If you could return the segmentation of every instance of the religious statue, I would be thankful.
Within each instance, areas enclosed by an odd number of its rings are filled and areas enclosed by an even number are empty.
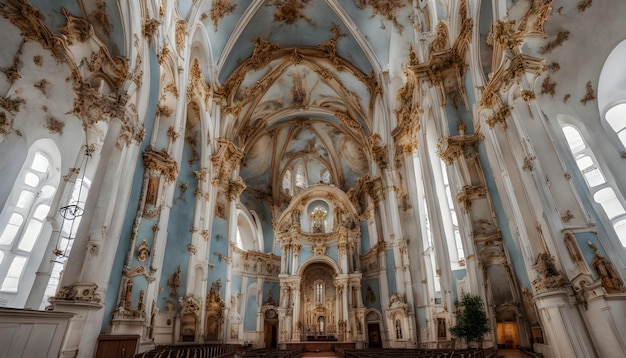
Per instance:
[[[144,296],[145,294],[144,290],[141,290],[139,294],[139,298],[138,302],[137,309],[140,313],[143,313],[144,307]]]
[[[281,298],[281,307],[289,307],[289,303],[290,289],[287,285],[285,285],[282,287]]]
[[[167,281],[167,283],[171,288],[172,286],[172,291],[170,292],[170,296],[175,298],[178,294],[177,293],[177,289],[180,285],[181,266],[179,265],[177,269]]]
[[[148,178],[147,188],[146,193],[146,199],[145,203],[148,205],[156,205],[157,201],[157,195],[159,182],[159,178],[155,176],[150,175]]]
[[[589,241],[588,240],[588,245],[594,253],[592,264],[600,279],[602,285],[608,293],[616,293],[624,291],[623,282],[619,276],[610,262],[604,257],[598,253],[597,246]]]
[[[327,212],[321,208],[318,207],[314,209],[314,210],[309,216],[311,220],[312,226],[312,232],[315,233],[323,233],[325,232]]]
[[[300,217],[301,215],[299,210],[297,209],[295,209],[292,213],[292,225],[300,226]]]
[[[124,309],[128,311],[132,311],[132,292],[133,282],[132,278],[128,278],[126,285],[125,295],[125,299],[123,305]]]
[[[370,305],[374,304],[376,301],[376,295],[373,289],[370,285],[368,285],[366,291],[366,303]]]

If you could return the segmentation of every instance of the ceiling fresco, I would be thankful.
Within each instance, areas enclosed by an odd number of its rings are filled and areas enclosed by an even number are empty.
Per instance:
[[[206,41],[208,52],[200,64],[205,80],[215,86],[225,100],[223,112],[231,117],[224,121],[222,136],[230,139],[244,152],[242,177],[251,190],[269,194],[280,187],[281,176],[295,159],[314,160],[320,167],[329,168],[333,184],[346,190],[371,169],[372,146],[367,143],[384,126],[390,131],[394,129],[396,118],[393,113],[377,114],[373,108],[376,100],[389,101],[393,108],[397,93],[382,93],[381,80],[401,81],[406,62],[427,63],[428,58],[421,58],[419,44],[438,35],[433,25],[450,15],[450,1],[360,0],[180,0],[174,3],[162,0],[144,2],[146,26],[151,21],[199,27],[203,29],[202,41]],[[476,26],[479,30],[480,58],[487,78],[508,60],[494,55],[494,46],[501,46],[495,36],[529,34],[521,44],[523,54],[546,60],[546,76],[524,86],[532,87],[547,116],[569,115],[597,120],[599,108],[587,104],[597,96],[598,84],[596,80],[611,49],[619,42],[625,25],[618,21],[607,21],[609,28],[593,31],[596,18],[618,16],[626,6],[620,3],[589,6],[584,2],[553,1],[548,5],[534,1],[517,0],[508,2],[510,20],[501,22],[498,29],[490,29],[494,9],[489,2],[482,1]],[[124,51],[134,45],[124,42],[126,3],[109,0],[62,0],[53,2],[33,0],[32,4],[41,11],[41,18],[54,34],[63,34],[68,17],[87,18],[97,36],[115,59],[124,58]],[[12,50],[0,53],[3,65],[10,68],[19,44],[6,41],[2,43]],[[67,109],[55,107],[55,103],[67,103],[67,100],[50,101],[45,111],[53,118],[62,117]],[[155,33],[155,52],[167,41],[178,41],[171,34]],[[584,43],[596,56],[576,56],[577,43]],[[51,98],[69,96],[70,91],[48,90]],[[31,82],[40,93],[42,86],[27,74],[20,82]],[[176,107],[176,97],[171,95],[168,103],[160,103],[172,109]],[[176,71],[169,67],[168,82],[175,83]],[[458,29],[450,29],[449,42],[454,43]],[[65,79],[68,74],[58,70],[54,75]],[[515,43],[510,43],[512,51],[520,51]],[[600,35],[607,37],[606,41],[594,41]],[[23,50],[36,56],[31,48],[25,46]],[[11,37],[0,33],[0,40]],[[389,139],[381,138],[381,147]],[[192,48],[194,56],[200,50]],[[163,65],[160,75],[167,71]]]
[[[399,15],[407,2],[398,0],[384,1],[332,1],[297,0],[237,1],[221,0],[197,5],[200,12],[207,15],[203,22],[207,28],[214,56],[216,58],[220,81],[225,81],[241,61],[251,56],[254,47],[252,41],[257,37],[276,43],[281,47],[316,47],[334,38],[337,43],[337,54],[352,63],[364,73],[383,68],[389,60],[389,47],[392,31],[411,26],[411,20],[408,15],[403,16]],[[406,10],[405,14],[412,13]]]

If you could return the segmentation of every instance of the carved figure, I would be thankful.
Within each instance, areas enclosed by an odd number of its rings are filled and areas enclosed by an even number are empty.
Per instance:
[[[132,292],[133,282],[132,278],[129,278],[126,284],[126,289],[125,293],[124,306],[123,304],[124,309],[129,310],[127,311],[132,311]]]
[[[156,205],[157,201],[158,186],[159,182],[159,178],[155,176],[149,176],[148,179],[146,194],[146,204],[149,205]]]
[[[136,255],[137,260],[141,262],[145,262],[148,260],[150,253],[149,247],[146,240],[144,239],[139,245],[137,248]]]
[[[366,291],[366,303],[370,305],[374,304],[376,301],[376,295],[373,289],[370,285],[368,285]]]
[[[624,291],[623,282],[619,276],[610,262],[606,258],[599,254],[596,246],[592,243],[588,243],[590,247],[594,253],[592,264],[600,279],[602,285],[608,293],[616,293]]]
[[[177,268],[177,269],[167,281],[167,283],[171,288],[172,286],[172,291],[170,292],[170,296],[172,297],[176,297],[177,295],[177,289],[180,285],[180,278],[181,268],[180,264]]]

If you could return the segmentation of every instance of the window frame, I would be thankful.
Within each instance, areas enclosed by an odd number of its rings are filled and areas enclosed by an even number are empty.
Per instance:
[[[569,151],[574,161],[575,168],[580,174],[588,192],[590,201],[600,209],[596,211],[608,225],[604,225],[607,230],[612,232],[621,244],[622,248],[626,248],[626,229],[623,233],[623,237],[620,236],[620,231],[616,230],[616,225],[626,222],[626,201],[620,190],[612,184],[609,175],[611,173],[605,171],[587,142],[582,131],[576,126],[569,123],[561,124],[561,132],[565,138],[565,142]],[[622,212],[613,217],[608,216],[610,213],[606,211],[606,202],[597,201],[597,194],[608,189],[612,191],[617,201],[621,206]],[[586,174],[596,169],[604,181],[600,183],[591,182],[589,178]],[[581,168],[579,162],[586,158],[590,158],[591,164]],[[575,135],[579,138],[572,138],[571,135]]]
[[[9,222],[14,215],[20,215],[23,220],[9,242],[0,245],[0,251],[4,256],[0,266],[0,294],[19,295],[24,275],[32,265],[40,265],[30,260],[40,250],[45,250],[47,245],[37,245],[42,239],[47,226],[51,226],[46,219],[50,216],[51,204],[59,185],[53,185],[53,176],[51,172],[55,165],[53,158],[44,148],[34,147],[29,152],[15,181],[10,195],[0,216],[0,222],[3,228],[2,235],[9,226]],[[36,236],[27,247],[23,246],[25,235],[29,233],[30,226],[36,223],[40,224]],[[8,276],[17,260],[24,260],[19,273],[13,277]],[[18,205],[24,193],[32,193],[34,198],[25,206]],[[48,210],[39,219],[34,216],[42,205],[48,206]],[[48,185],[54,188],[52,195],[44,196],[40,195]],[[27,181],[34,175],[38,180],[37,185],[33,186]],[[36,167],[41,164],[40,158],[45,159],[45,172]],[[16,280],[17,284],[13,287],[6,286],[11,282],[6,280]]]

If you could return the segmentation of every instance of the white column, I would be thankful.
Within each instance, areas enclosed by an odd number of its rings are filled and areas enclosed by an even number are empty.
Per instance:
[[[292,330],[293,334],[292,335],[292,342],[300,342],[300,328],[298,327],[298,323],[300,319],[300,279],[296,282],[292,282],[291,286],[292,292],[292,315],[293,319],[292,324],[293,325]]]
[[[292,251],[292,271],[291,269],[292,274],[297,274],[299,269],[299,257],[300,255],[301,245],[295,243],[291,245]]]
[[[118,142],[122,122],[118,119],[111,119],[104,142],[97,169],[94,175],[81,224],[57,295],[57,299],[53,305],[55,310],[75,313],[61,349],[60,357],[92,357],[104,317],[101,301],[105,296],[108,285],[124,219],[125,210],[116,210],[121,206],[126,206],[132,182],[120,179],[124,177],[132,177],[138,155],[138,147],[134,145],[120,148]],[[115,192],[118,195],[108,195]]]
[[[544,332],[548,343],[552,351],[552,357],[557,358],[586,357],[599,357],[595,351],[594,347],[587,334],[585,325],[576,308],[570,304],[567,292],[564,290],[557,290],[540,294],[536,296],[535,301],[546,331]]]

